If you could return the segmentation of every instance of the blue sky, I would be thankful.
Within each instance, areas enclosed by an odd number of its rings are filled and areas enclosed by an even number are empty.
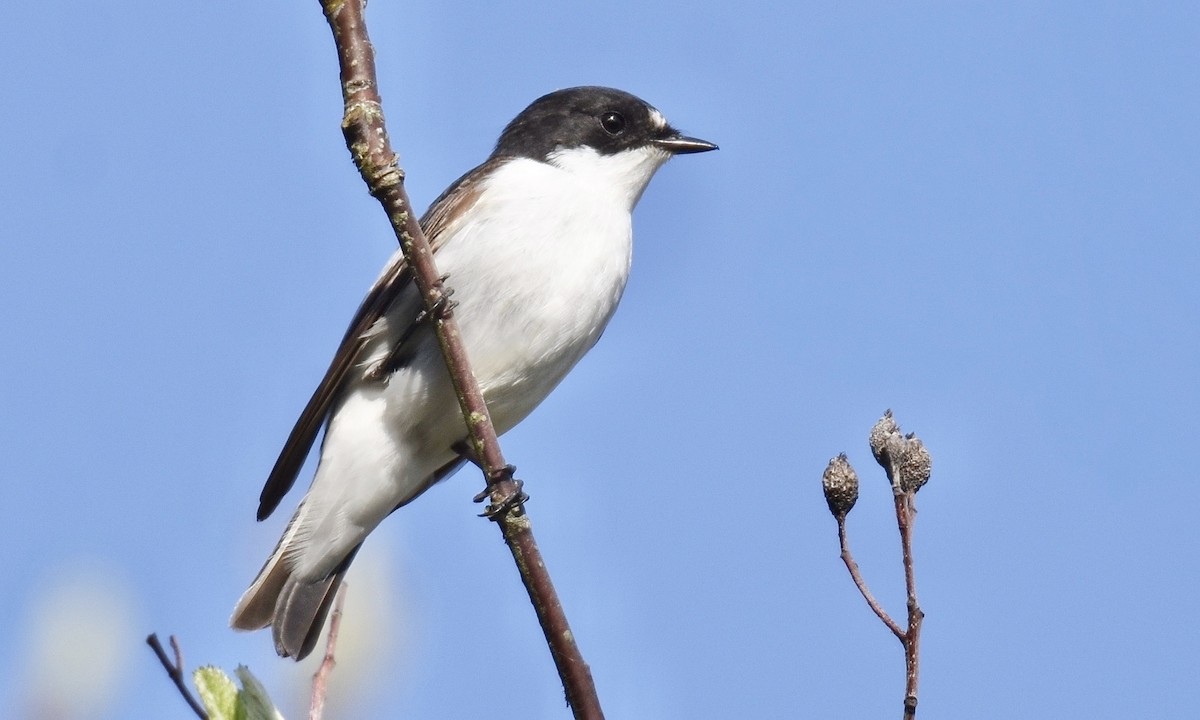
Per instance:
[[[534,98],[557,87],[603,83],[641,94],[685,131],[720,143],[721,152],[676,159],[659,173],[635,214],[634,277],[603,341],[549,400],[502,444],[529,489],[534,526],[610,718],[877,717],[898,713],[903,685],[900,646],[866,609],[842,567],[818,480],[828,458],[845,449],[863,478],[863,497],[849,519],[851,542],[876,595],[897,615],[904,603],[890,496],[865,444],[868,428],[887,407],[932,450],[934,478],[920,495],[916,550],[925,623],[921,718],[1187,716],[1200,707],[1200,629],[1192,613],[1200,555],[1193,433],[1200,396],[1200,11],[1194,3],[639,3],[489,5],[373,2],[368,13],[391,130],[418,206],[486,156],[503,124]],[[341,110],[332,43],[317,3],[133,3],[16,3],[0,35],[0,239],[2,441],[0,715],[32,718],[40,697],[57,696],[68,718],[188,717],[142,640],[150,631],[181,636],[188,664],[250,665],[296,718],[311,668],[275,659],[268,635],[229,632],[228,612],[273,545],[286,515],[253,522],[260,484],[362,295],[395,245],[385,220],[353,171],[338,128]],[[372,537],[349,579],[346,655],[331,692],[338,717],[565,717],[558,680],[498,530],[475,516],[479,474],[468,468],[392,518]]]

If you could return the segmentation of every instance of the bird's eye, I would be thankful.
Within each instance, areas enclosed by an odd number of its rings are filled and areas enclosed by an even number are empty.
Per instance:
[[[600,119],[603,129],[609,134],[615,136],[624,131],[626,124],[625,118],[619,113],[614,111],[610,111],[603,114]]]

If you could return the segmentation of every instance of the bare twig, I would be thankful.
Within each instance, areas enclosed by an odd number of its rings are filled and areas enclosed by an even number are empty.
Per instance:
[[[381,203],[394,229],[436,332],[456,391],[469,436],[471,456],[483,469],[491,502],[487,515],[498,522],[537,614],[566,693],[566,699],[577,718],[603,718],[603,714],[589,668],[580,653],[532,533],[530,521],[521,504],[523,494],[503,456],[484,399],[475,380],[442,281],[403,184],[404,177],[386,132],[375,69],[374,55],[367,31],[362,0],[321,0],[337,46],[344,103],[343,133],[353,158],[371,194]]]
[[[858,566],[851,553],[848,544],[845,527],[845,518],[841,516],[838,520],[838,529],[841,548],[841,557],[851,575],[852,579],[871,609],[888,628],[895,634],[902,644],[906,644],[906,633],[887,613],[873,596],[861,574]]]
[[[321,720],[327,694],[327,684],[328,678],[335,664],[335,651],[345,599],[347,584],[343,583],[338,592],[332,611],[329,625],[325,655],[318,669],[314,674],[312,688],[309,720]]]
[[[175,636],[170,636],[169,640],[174,652],[174,662],[166,653],[155,633],[151,633],[145,641],[151,648],[184,699],[196,715],[203,720],[208,720],[208,714],[192,694],[187,686],[184,674],[184,665],[181,648]]]
[[[915,718],[918,701],[919,661],[919,638],[924,614],[917,601],[912,546],[913,522],[915,510],[915,489],[906,493],[899,493],[894,496],[898,524],[901,538],[906,587],[908,619],[908,628],[903,640],[906,663],[906,688],[904,704],[904,718]]]

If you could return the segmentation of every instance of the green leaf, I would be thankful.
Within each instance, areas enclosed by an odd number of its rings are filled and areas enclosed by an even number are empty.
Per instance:
[[[246,666],[239,665],[235,671],[243,686],[243,690],[239,693],[239,698],[244,709],[246,720],[284,720],[282,714],[277,710],[264,687]]]
[[[239,716],[240,703],[238,698],[239,692],[233,680],[219,668],[214,666],[204,666],[195,670],[193,678],[202,702],[211,720],[242,720],[246,717],[243,710]]]

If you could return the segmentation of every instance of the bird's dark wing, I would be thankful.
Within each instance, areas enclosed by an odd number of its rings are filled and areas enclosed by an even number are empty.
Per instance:
[[[293,484],[347,374],[356,362],[365,342],[363,336],[385,312],[392,302],[411,281],[411,272],[401,255],[395,260],[374,284],[359,307],[327,371],[296,422],[261,492],[257,517],[261,521],[270,515]]]
[[[328,369],[295,424],[261,492],[257,518],[261,521],[271,514],[292,486],[351,369],[358,363],[369,331],[413,280],[411,270],[401,256],[397,255],[370,289],[354,316]],[[480,179],[500,161],[493,158],[458,179],[435,201],[421,221],[422,228],[435,253],[452,234],[449,230],[459,223],[463,213],[475,204],[482,190]],[[400,337],[408,337],[410,333],[402,332]]]

